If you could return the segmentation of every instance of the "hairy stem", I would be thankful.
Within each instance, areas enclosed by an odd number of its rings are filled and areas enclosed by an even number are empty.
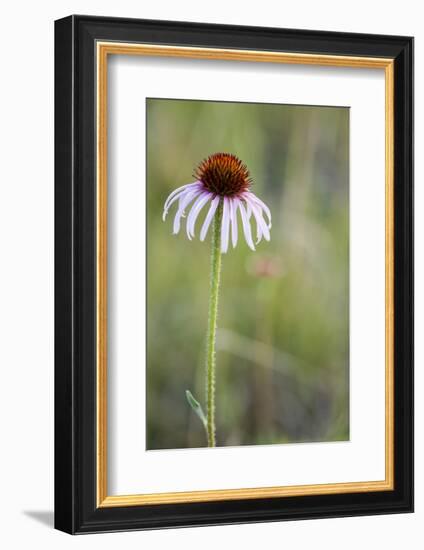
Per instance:
[[[215,428],[215,369],[216,361],[215,357],[217,320],[221,265],[221,230],[223,203],[222,198],[214,217],[212,233],[211,258],[210,289],[207,340],[206,375],[207,424],[208,447],[216,447]]]

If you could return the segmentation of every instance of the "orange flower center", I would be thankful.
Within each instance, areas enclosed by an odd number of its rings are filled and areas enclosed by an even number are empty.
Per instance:
[[[252,182],[247,168],[245,164],[233,154],[223,153],[215,153],[202,161],[196,169],[194,175],[195,178],[203,183],[204,187],[209,191],[220,196],[234,196],[248,190]]]

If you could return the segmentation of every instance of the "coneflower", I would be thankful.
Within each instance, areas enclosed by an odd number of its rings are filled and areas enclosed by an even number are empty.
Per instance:
[[[238,213],[240,215],[244,236],[247,244],[251,249],[256,250],[252,235],[251,222],[252,216],[256,223],[256,245],[264,238],[270,241],[271,213],[267,205],[249,190],[252,182],[247,166],[233,154],[225,153],[217,153],[208,157],[199,164],[194,173],[195,181],[178,188],[169,195],[164,204],[163,219],[165,219],[169,209],[176,202],[177,208],[173,224],[173,233],[178,234],[187,209],[191,207],[186,219],[186,236],[191,240],[195,235],[196,222],[203,208],[209,202],[209,208],[200,231],[200,240],[204,241],[213,220],[211,259],[211,272],[207,342],[206,375],[207,380],[206,387],[207,415],[204,414],[202,408],[189,391],[186,392],[188,401],[205,426],[209,447],[216,446],[215,432],[215,349],[221,262],[221,254],[228,251],[230,236],[234,248],[238,243]]]
[[[192,204],[186,223],[186,231],[189,239],[195,236],[195,225],[200,213],[207,203],[211,203],[200,232],[200,240],[204,241],[213,218],[217,216],[222,218],[220,239],[221,245],[221,252],[226,253],[228,248],[230,233],[233,247],[237,245],[238,235],[237,214],[240,213],[245,239],[250,249],[255,250],[250,223],[252,213],[255,219],[257,228],[256,237],[256,245],[263,238],[270,241],[271,215],[269,208],[254,194],[249,189],[252,182],[246,165],[234,155],[226,153],[216,153],[201,162],[194,173],[195,181],[178,188],[169,195],[164,206],[163,219],[165,219],[169,209],[178,200],[178,206],[173,225],[173,233],[177,235],[181,226],[181,221],[185,214],[185,210]],[[267,220],[263,217],[264,212]]]

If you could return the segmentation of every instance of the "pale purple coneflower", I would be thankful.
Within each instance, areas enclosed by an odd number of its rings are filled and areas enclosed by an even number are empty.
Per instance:
[[[186,232],[190,241],[195,235],[195,224],[202,210],[209,202],[209,208],[200,231],[200,241],[204,240],[212,223],[210,291],[206,354],[206,371],[207,375],[206,388],[207,414],[204,414],[202,407],[188,389],[186,392],[187,400],[193,410],[199,417],[205,428],[209,447],[215,447],[215,376],[216,336],[221,264],[221,255],[228,250],[230,236],[234,248],[238,243],[238,214],[239,212],[245,240],[251,249],[255,250],[251,226],[251,217],[256,221],[256,245],[263,238],[270,241],[271,215],[269,208],[255,195],[250,191],[251,179],[246,166],[234,155],[226,153],[216,153],[201,162],[195,171],[195,181],[173,191],[165,202],[163,216],[164,221],[171,205],[178,203],[173,225],[173,233],[178,234],[186,209],[190,208],[186,222]]]
[[[189,207],[191,208],[187,216],[186,225],[187,236],[191,240],[195,235],[196,222],[204,207],[209,203],[209,208],[200,231],[200,241],[205,239],[212,221],[217,214],[218,206],[222,210],[220,244],[222,254],[227,252],[231,235],[231,241],[234,248],[238,243],[238,213],[239,213],[246,242],[251,249],[256,250],[252,234],[251,221],[252,215],[256,223],[256,245],[264,238],[270,241],[271,215],[270,210],[266,204],[249,190],[251,181],[247,167],[234,155],[226,153],[216,153],[203,160],[197,168],[194,175],[196,181],[182,186],[173,191],[165,201],[163,215],[164,221],[170,208],[174,203],[178,204],[173,223],[173,233],[178,235],[181,225],[181,221]]]

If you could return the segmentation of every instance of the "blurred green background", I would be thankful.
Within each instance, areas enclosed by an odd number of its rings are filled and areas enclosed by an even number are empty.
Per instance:
[[[162,220],[163,204],[169,193],[181,185],[194,181],[193,169],[202,159],[215,152],[233,153],[246,163],[253,179],[252,189],[272,210],[271,242],[262,241],[255,252],[250,251],[243,239],[223,257],[218,327],[216,404],[217,446],[345,440],[349,438],[349,308],[348,295],[349,273],[349,108],[153,99],[147,99],[147,276],[147,449],[199,447],[206,445],[204,429],[186,401],[185,390],[189,389],[205,407],[205,342],[208,308],[210,241],[200,242],[197,236],[207,207],[197,223],[196,239],[189,241],[185,233],[185,221],[179,235],[171,235],[175,204],[164,224]]]

